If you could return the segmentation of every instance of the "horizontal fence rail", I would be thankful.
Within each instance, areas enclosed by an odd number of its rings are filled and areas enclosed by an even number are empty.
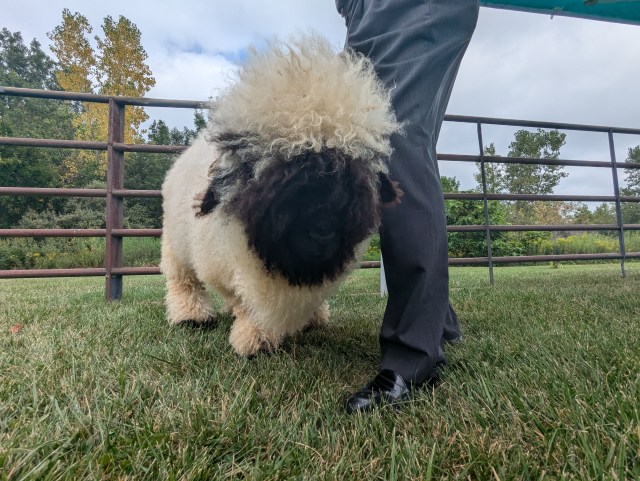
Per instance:
[[[203,109],[210,107],[210,101],[177,100],[175,99],[161,99],[103,95],[87,93],[21,88],[0,86],[0,95],[21,97],[28,98],[37,98],[59,100],[82,101],[93,103],[102,103],[109,104],[111,100],[122,105],[150,107],[165,107],[180,108]]]
[[[447,225],[447,232],[485,232],[487,241],[487,256],[474,258],[450,258],[450,265],[488,265],[490,280],[493,284],[493,264],[570,261],[619,260],[623,277],[625,259],[640,258],[639,252],[626,252],[624,244],[624,231],[640,231],[640,224],[624,224],[621,215],[621,202],[640,202],[640,196],[620,195],[617,177],[618,169],[640,169],[640,164],[616,161],[612,134],[640,135],[640,129],[591,125],[452,115],[445,115],[445,121],[476,125],[478,135],[479,155],[438,153],[438,161],[472,162],[480,164],[482,183],[482,193],[445,193],[444,199],[482,201],[484,205],[485,225]],[[17,97],[107,104],[109,113],[109,133],[107,142],[11,137],[0,137],[0,145],[26,147],[65,149],[78,149],[107,152],[107,186],[103,189],[0,186],[0,196],[75,197],[104,198],[106,202],[106,229],[0,229],[0,238],[95,237],[106,239],[105,265],[101,268],[0,270],[0,279],[93,276],[104,276],[106,280],[106,299],[118,299],[122,294],[122,276],[160,274],[160,267],[127,267],[122,265],[122,239],[128,237],[161,237],[162,229],[127,229],[123,227],[123,202],[125,198],[161,198],[161,190],[123,189],[124,154],[128,152],[161,153],[177,154],[185,150],[185,146],[138,144],[124,143],[124,114],[126,106],[202,109],[209,108],[211,104],[207,101],[141,98],[18,88],[0,86],[0,95]],[[489,156],[483,154],[482,125],[554,129],[606,133],[609,139],[610,155],[609,160],[541,159]],[[562,195],[502,194],[487,192],[484,167],[488,163],[509,163],[568,166],[611,169],[612,175],[613,195]],[[610,202],[616,205],[617,220],[616,224],[522,225],[490,225],[488,213],[488,201],[557,201]],[[525,232],[529,231],[567,232],[572,231],[602,231],[617,232],[620,246],[618,253],[511,256],[493,256],[491,248],[491,232]],[[379,268],[381,262],[367,261],[360,264],[361,268]]]

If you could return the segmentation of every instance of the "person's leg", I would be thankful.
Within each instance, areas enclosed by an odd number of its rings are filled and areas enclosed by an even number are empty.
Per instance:
[[[392,179],[398,181],[405,194],[398,206],[385,210],[382,221],[381,240],[389,296],[380,336],[383,369],[390,369],[411,383],[421,383],[434,375],[436,366],[444,362],[443,340],[454,340],[460,336],[457,319],[449,305],[448,288],[448,253],[444,204],[436,155],[436,144],[448,101],[459,66],[476,24],[479,0],[338,0],[348,27],[347,46],[371,59],[382,82],[390,89],[393,103],[398,119],[405,123],[406,134],[392,136],[394,152],[389,165]]]

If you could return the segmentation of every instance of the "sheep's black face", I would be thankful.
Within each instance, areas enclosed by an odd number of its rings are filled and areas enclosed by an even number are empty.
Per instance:
[[[344,206],[337,205],[323,202],[323,198],[315,194],[322,194],[322,189],[319,189],[311,195],[305,192],[299,192],[300,196],[294,196],[292,202],[298,202],[298,207],[292,214],[292,221],[283,226],[281,234],[291,251],[296,253],[298,258],[307,259],[309,263],[330,261],[342,243],[341,227],[339,219],[344,210]]]
[[[276,268],[294,284],[311,284],[321,282],[325,276],[335,276],[346,260],[352,256],[355,245],[349,240],[354,238],[350,228],[344,225],[349,216],[350,204],[357,201],[353,198],[349,184],[338,180],[342,176],[314,171],[308,163],[293,166],[294,174],[285,181],[281,181],[272,206],[265,206],[266,210],[261,218],[253,216],[245,226],[252,246],[266,263],[268,268]],[[360,226],[366,238],[365,226]]]
[[[360,162],[344,158],[336,150],[326,149],[319,153],[307,153],[290,160],[270,159],[268,167],[255,176],[246,169],[237,175],[214,177],[202,204],[201,213],[205,214],[215,208],[220,200],[216,190],[223,191],[226,185],[237,182],[234,196],[223,204],[226,211],[243,222],[251,249],[256,252],[270,272],[278,271],[293,285],[316,285],[336,278],[354,258],[356,246],[372,233],[379,223],[380,202],[394,202],[399,192],[383,173],[377,177]]]
[[[338,158],[335,152],[326,151],[319,154],[311,153],[292,160],[275,162],[255,179],[251,180],[230,207],[231,212],[243,221],[250,245],[264,262],[268,270],[277,270],[293,285],[312,285],[321,283],[325,279],[333,279],[342,272],[347,263],[353,259],[355,246],[373,232],[378,222],[377,195],[374,182],[362,172],[354,171],[352,163]]]

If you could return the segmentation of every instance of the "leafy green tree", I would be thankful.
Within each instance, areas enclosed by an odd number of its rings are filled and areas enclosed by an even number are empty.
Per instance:
[[[504,191],[504,165],[499,163],[489,162],[485,162],[485,179],[487,191],[489,193],[500,193]],[[474,178],[478,184],[477,191],[482,192],[482,182],[481,165],[478,161],[476,164],[478,172],[474,174]],[[485,156],[498,157],[495,146],[492,142],[489,146],[484,147],[483,152]]]
[[[564,170],[564,166],[528,164],[505,164],[504,189],[513,194],[551,194],[562,178],[568,175]],[[510,145],[508,156],[513,157],[551,159],[559,159],[560,149],[565,143],[566,135],[555,130],[549,131],[539,130],[535,133],[524,130],[516,132],[515,139]],[[519,223],[530,223],[535,217],[534,207],[533,203],[524,201],[516,201],[513,205],[514,220]]]
[[[612,203],[608,203],[604,202],[597,206],[593,213],[592,218],[592,222],[595,224],[613,224],[617,223],[616,210],[616,206]]]
[[[454,177],[445,176],[441,176],[441,181],[442,189],[444,193],[456,193],[460,192],[459,187],[460,189],[460,182]]]
[[[626,177],[625,179],[627,186],[621,190],[622,195],[640,196],[640,168],[636,169],[629,168],[625,170]],[[640,202],[626,202],[622,204],[622,212],[624,222],[630,224],[640,224]],[[630,148],[625,162],[640,165],[640,145]]]
[[[605,203],[607,202],[599,204],[592,212],[585,203],[576,203],[574,209],[573,208],[572,220],[574,224],[613,224],[617,223],[615,205],[612,203]]]
[[[503,164],[497,163],[487,163],[486,168],[488,191],[499,193],[522,194],[551,194],[562,178],[568,175],[564,170],[564,166],[558,165],[547,165],[512,163]],[[514,140],[509,146],[508,157],[543,159],[559,159],[560,149],[565,143],[566,135],[556,130],[547,131],[539,128],[536,133],[525,130],[520,130],[515,133]],[[511,220],[517,224],[527,224],[532,223],[535,217],[533,203],[525,201],[514,201],[512,205]],[[486,155],[496,155],[495,147],[493,143],[484,150]],[[478,172],[475,176],[476,181],[480,183],[480,175]]]
[[[625,169],[627,188],[633,191],[640,193],[640,168],[635,169],[629,168],[631,169]],[[640,165],[640,145],[630,148],[629,147],[626,161],[627,163],[638,164]]]
[[[140,153],[132,153],[125,158],[125,187],[133,189],[145,189],[154,190],[160,188],[168,170],[174,162],[176,155],[166,154]],[[186,146],[191,144],[198,132],[205,124],[202,112],[196,111],[194,117],[194,129],[185,127],[181,130],[174,128],[170,129],[164,121],[160,120],[154,121],[149,128],[147,143],[158,145],[177,145]],[[128,227],[137,228],[159,228],[162,224],[162,207],[160,199],[138,199],[132,198],[125,200],[125,221]]]
[[[42,51],[41,46],[37,40],[33,39],[29,46],[25,45],[21,32],[10,32],[6,27],[0,31],[0,81],[2,85],[9,86],[31,88],[38,88],[59,89],[54,73],[55,62]]]
[[[515,139],[510,145],[509,156],[513,157],[555,159],[559,158],[560,148],[565,144],[566,134],[560,132],[556,130],[548,131],[539,128],[537,132],[532,132],[525,130],[520,130],[515,133]],[[557,173],[560,169],[555,166],[547,166],[542,170],[532,169],[533,175],[536,178],[537,182],[533,184],[538,186],[536,190],[541,193],[549,193],[564,175],[549,175]]]
[[[72,123],[73,115],[72,107],[68,102],[7,96],[0,96],[0,136],[68,139],[73,138],[74,131]],[[27,88],[60,89],[55,77],[55,62],[43,52],[39,43],[34,39],[27,47],[20,32],[13,33],[4,27],[0,32],[0,85]],[[24,147],[0,146],[0,186],[13,186],[55,187],[60,185],[60,167],[70,155],[68,151],[57,149],[41,149]],[[0,196],[0,227],[6,228],[16,224],[24,212],[30,209],[37,213],[50,208],[59,209],[65,200],[30,196],[18,197]]]
[[[603,202],[596,207],[592,212],[585,203],[577,203],[573,211],[572,220],[572,224],[617,224],[617,217],[615,205],[616,204]],[[612,231],[604,231],[602,235],[616,235],[616,232]]]
[[[580,202],[576,204],[573,216],[573,224],[590,224],[594,223],[593,220],[593,214],[585,202]]]

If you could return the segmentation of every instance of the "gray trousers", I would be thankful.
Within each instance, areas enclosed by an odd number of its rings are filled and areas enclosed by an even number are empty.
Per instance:
[[[385,210],[380,231],[382,252],[389,295],[380,335],[382,369],[392,369],[409,381],[417,384],[437,375],[436,367],[445,363],[444,342],[460,338],[459,322],[449,303],[448,284],[448,250],[443,196],[436,154],[437,139],[458,68],[476,25],[478,13],[478,0],[336,0],[337,9],[345,18],[347,29],[347,47],[363,54],[372,60],[379,77],[391,92],[393,106],[400,121],[405,122],[406,136],[394,135],[391,140],[394,151],[389,165],[391,178],[398,181],[404,193],[401,204]]]

